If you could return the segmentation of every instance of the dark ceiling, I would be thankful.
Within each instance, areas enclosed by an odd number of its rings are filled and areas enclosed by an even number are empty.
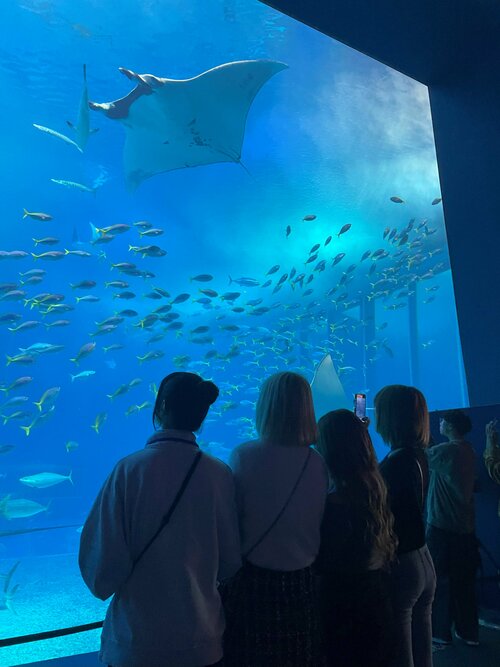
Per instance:
[[[500,67],[500,0],[261,0],[266,4],[344,43],[425,84],[436,84],[453,76],[453,72],[466,69],[471,60],[484,62],[486,67]]]

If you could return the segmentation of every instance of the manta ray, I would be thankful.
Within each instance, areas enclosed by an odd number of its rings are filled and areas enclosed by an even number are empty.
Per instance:
[[[247,116],[251,105],[256,95],[269,78],[288,66],[283,63],[265,60],[249,60],[223,64],[188,79],[178,80],[157,77],[150,74],[139,74],[124,68],[119,68],[120,72],[138,85],[122,99],[107,103],[88,102],[91,109],[101,112],[109,118],[120,121],[125,127],[124,165],[126,182],[129,189],[134,190],[145,180],[156,174],[177,169],[223,162],[240,162]]]
[[[327,354],[317,366],[311,386],[316,419],[318,420],[327,413],[332,410],[343,408],[349,409],[353,406],[351,406],[335,369],[331,355]]]

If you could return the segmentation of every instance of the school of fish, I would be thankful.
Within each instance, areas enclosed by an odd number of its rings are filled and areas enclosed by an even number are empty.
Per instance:
[[[0,334],[5,344],[5,365],[0,370],[0,458],[37,439],[48,438],[62,397],[87,396],[96,411],[84,425],[89,437],[79,443],[70,432],[58,445],[61,458],[1,479],[0,517],[17,526],[4,535],[44,529],[25,523],[51,509],[53,502],[40,494],[59,485],[79,487],[78,466],[72,463],[88,442],[104,442],[123,428],[123,421],[150,417],[161,376],[176,369],[198,372],[218,385],[222,393],[205,421],[231,433],[231,440],[199,437],[203,449],[227,461],[231,444],[255,437],[254,414],[260,383],[272,373],[287,369],[298,371],[311,381],[317,363],[329,353],[346,391],[369,391],[371,370],[394,357],[390,328],[395,326],[393,311],[425,307],[440,298],[438,276],[450,267],[440,218],[429,211],[429,218],[412,218],[398,228],[381,225],[377,243],[358,251],[359,224],[308,211],[279,223],[283,244],[300,241],[302,249],[292,266],[276,251],[274,264],[240,276],[237,257],[229,274],[205,267],[191,275],[182,275],[180,265],[175,288],[165,280],[164,266],[170,261],[167,229],[158,221],[132,220],[110,224],[91,224],[88,241],[81,241],[75,232],[71,244],[59,238],[57,216],[51,212],[20,207],[19,223],[29,227],[32,247],[0,249],[0,267],[6,279],[0,283]],[[84,153],[91,135],[84,68],[85,85],[76,125],[70,123],[75,139],[37,123],[33,128]],[[69,196],[99,197],[100,181],[88,184],[52,177],[54,196],[64,188]],[[10,608],[16,587],[9,584],[18,564],[5,575],[3,607]],[[403,209],[410,205],[398,194],[383,203]],[[113,383],[113,371],[126,367],[128,380]],[[418,342],[423,355],[436,342],[431,339]],[[34,381],[38,375],[51,378],[42,389]],[[57,278],[57,291],[43,286]],[[442,200],[437,196],[428,205],[435,208]],[[314,233],[315,243],[306,242]]]
[[[402,229],[384,228],[379,247],[367,249],[356,257],[350,251],[349,237],[357,232],[351,223],[324,224],[313,214],[306,214],[299,223],[286,226],[284,238],[300,232],[302,222],[332,231],[313,245],[290,267],[277,263],[257,275],[247,276],[201,273],[185,277],[186,291],[173,292],[162,280],[162,261],[169,251],[154,244],[144,244],[144,239],[162,237],[164,230],[144,220],[92,228],[92,239],[84,246],[61,248],[57,236],[33,236],[34,248],[45,245],[59,248],[37,253],[30,249],[0,251],[0,259],[12,266],[9,281],[0,284],[0,323],[10,335],[0,392],[4,399],[0,406],[0,417],[5,428],[15,426],[29,438],[56,414],[58,397],[75,383],[88,383],[89,391],[99,392],[91,383],[98,371],[91,367],[96,356],[107,357],[110,369],[133,343],[137,377],[94,396],[93,402],[100,407],[88,429],[98,437],[114,428],[108,421],[108,406],[120,401],[125,419],[152,409],[161,370],[144,372],[144,367],[162,359],[161,368],[191,370],[215,381],[221,388],[222,399],[213,407],[209,419],[235,428],[238,440],[254,437],[253,413],[259,384],[268,374],[290,367],[310,378],[319,359],[330,352],[342,381],[349,385],[349,378],[361,370],[366,385],[367,369],[385,356],[393,357],[386,322],[376,322],[366,305],[377,302],[387,312],[406,308],[419,289],[423,305],[436,299],[439,286],[431,281],[449,267],[445,249],[433,246],[434,229],[428,221],[411,219]],[[47,357],[69,359],[75,369],[64,378],[54,372],[54,384],[35,397],[28,390],[38,365]],[[0,515],[10,520],[30,517],[47,510],[33,498],[19,498],[8,495],[0,499]],[[57,293],[42,290],[49,268],[38,267],[54,261],[72,262],[73,279]],[[73,481],[71,472],[42,471],[18,478],[19,484],[34,490]],[[51,340],[52,332],[72,327],[72,313],[86,309],[89,331],[74,330],[71,347]],[[23,210],[23,218],[47,228],[55,223],[51,213]],[[93,277],[92,262],[108,264],[109,278],[100,285]],[[97,319],[92,315],[93,304],[111,300],[108,316]],[[206,449],[227,458],[227,445],[212,441],[203,443]],[[69,454],[78,448],[78,443],[70,440],[63,445]],[[2,443],[0,453],[7,454],[13,447]],[[28,367],[30,375],[22,375],[13,370]],[[424,350],[435,342],[431,340],[420,343]],[[405,203],[399,196],[390,198],[395,203]],[[158,269],[152,272],[151,259],[157,262]],[[98,249],[106,243],[106,253]]]

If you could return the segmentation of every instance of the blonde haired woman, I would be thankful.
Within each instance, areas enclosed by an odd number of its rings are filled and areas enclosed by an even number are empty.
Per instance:
[[[233,451],[230,463],[235,479],[244,565],[227,589],[226,602],[227,628],[225,638],[224,667],[320,667],[323,663],[312,565],[319,551],[321,522],[328,488],[328,479],[325,465],[320,455],[309,446],[316,441],[316,424],[310,386],[302,376],[290,371],[272,375],[263,385],[256,408],[256,425],[259,439],[239,446]]]

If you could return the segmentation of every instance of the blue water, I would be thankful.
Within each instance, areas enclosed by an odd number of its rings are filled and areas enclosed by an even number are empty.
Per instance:
[[[27,396],[27,402],[0,409],[7,417],[19,409],[33,414],[1,425],[0,446],[14,446],[0,457],[0,498],[33,500],[47,509],[30,518],[0,518],[0,531],[72,524],[72,528],[1,538],[0,574],[20,560],[11,585],[19,584],[8,609],[0,611],[0,634],[10,636],[97,619],[100,609],[79,582],[75,560],[81,523],[114,461],[142,445],[151,431],[151,406],[133,407],[154,402],[154,385],[178,367],[200,373],[220,385],[221,393],[198,440],[207,450],[226,460],[233,445],[253,436],[254,405],[262,379],[283,368],[300,371],[311,381],[315,365],[330,352],[347,395],[360,391],[367,393],[369,409],[377,389],[392,382],[418,384],[432,409],[468,404],[441,203],[431,204],[440,194],[427,88],[255,2],[230,0],[209,2],[153,1],[112,3],[35,0],[6,0],[3,5],[0,60],[2,146],[0,168],[3,195],[0,250],[40,252],[65,249],[91,252],[90,258],[70,254],[55,263],[30,257],[0,260],[0,283],[14,283],[30,298],[42,293],[62,294],[70,312],[42,314],[39,304],[0,300],[0,313],[23,316],[16,323],[0,325],[1,351],[12,357],[36,342],[64,346],[57,352],[39,354],[31,365],[1,364],[0,381],[5,387],[23,375],[34,380],[4,397]],[[65,120],[76,121],[82,86],[82,64],[86,64],[90,100],[105,103],[126,95],[134,85],[118,72],[118,66],[170,78],[186,79],[226,62],[264,58],[286,63],[289,68],[273,76],[258,93],[248,115],[241,164],[227,163],[180,169],[152,177],[132,193],[126,190],[122,160],[125,132],[121,124],[91,111],[91,126],[99,129],[83,152],[33,127],[33,122],[72,137]],[[137,325],[145,316],[186,292],[190,299],[171,307],[182,327],[176,331],[160,321],[148,330]],[[22,430],[39,412],[34,403],[51,387],[61,387],[50,416],[26,436]],[[74,479],[48,488],[29,488],[18,479],[46,471],[68,476]],[[91,245],[91,224],[99,228],[121,223],[132,227],[108,244]],[[108,334],[91,337],[102,321],[126,308],[137,311]],[[141,258],[128,247],[150,243],[168,251],[164,258]],[[130,277],[110,268],[118,262],[132,262],[155,278]],[[136,297],[124,302],[104,282],[124,279]],[[56,601],[62,590],[71,591],[79,610],[77,619]],[[204,306],[199,289],[241,293],[233,302],[212,297]],[[147,220],[164,234],[141,241],[135,222]],[[40,285],[22,285],[20,274],[35,268],[47,270]],[[273,294],[279,279],[293,270],[306,274],[302,284],[288,280]],[[97,346],[77,367],[72,360],[83,345],[93,341]],[[50,179],[74,181],[96,189],[94,194],[65,187]],[[65,652],[65,648],[33,648],[33,660]],[[51,214],[53,221],[22,219],[23,209]],[[58,245],[34,248],[33,238],[58,237]],[[254,278],[260,286],[229,285],[229,278]],[[36,328],[17,332],[8,331],[30,319],[41,322]],[[107,397],[137,378],[141,381],[114,400]],[[95,637],[90,638],[67,651],[95,649]],[[155,300],[147,297],[157,286],[171,295]],[[69,287],[86,279],[98,284],[89,290]],[[108,416],[97,433],[91,427],[100,412]],[[154,350],[164,356],[141,363],[138,358]],[[273,265],[280,265],[269,287],[262,287]],[[189,280],[200,273],[214,276],[208,284]],[[317,260],[305,265],[316,243],[321,243]],[[46,328],[57,319],[69,319],[69,326]],[[95,374],[71,381],[70,375],[89,370]],[[382,259],[361,258],[366,251],[383,253]],[[98,302],[75,301],[86,294],[98,297]],[[189,333],[201,325],[210,329],[201,335]],[[332,261],[340,252],[346,256],[333,267]],[[326,270],[313,270],[324,259]],[[69,440],[79,446],[66,451]],[[104,351],[114,343],[122,349]]]

